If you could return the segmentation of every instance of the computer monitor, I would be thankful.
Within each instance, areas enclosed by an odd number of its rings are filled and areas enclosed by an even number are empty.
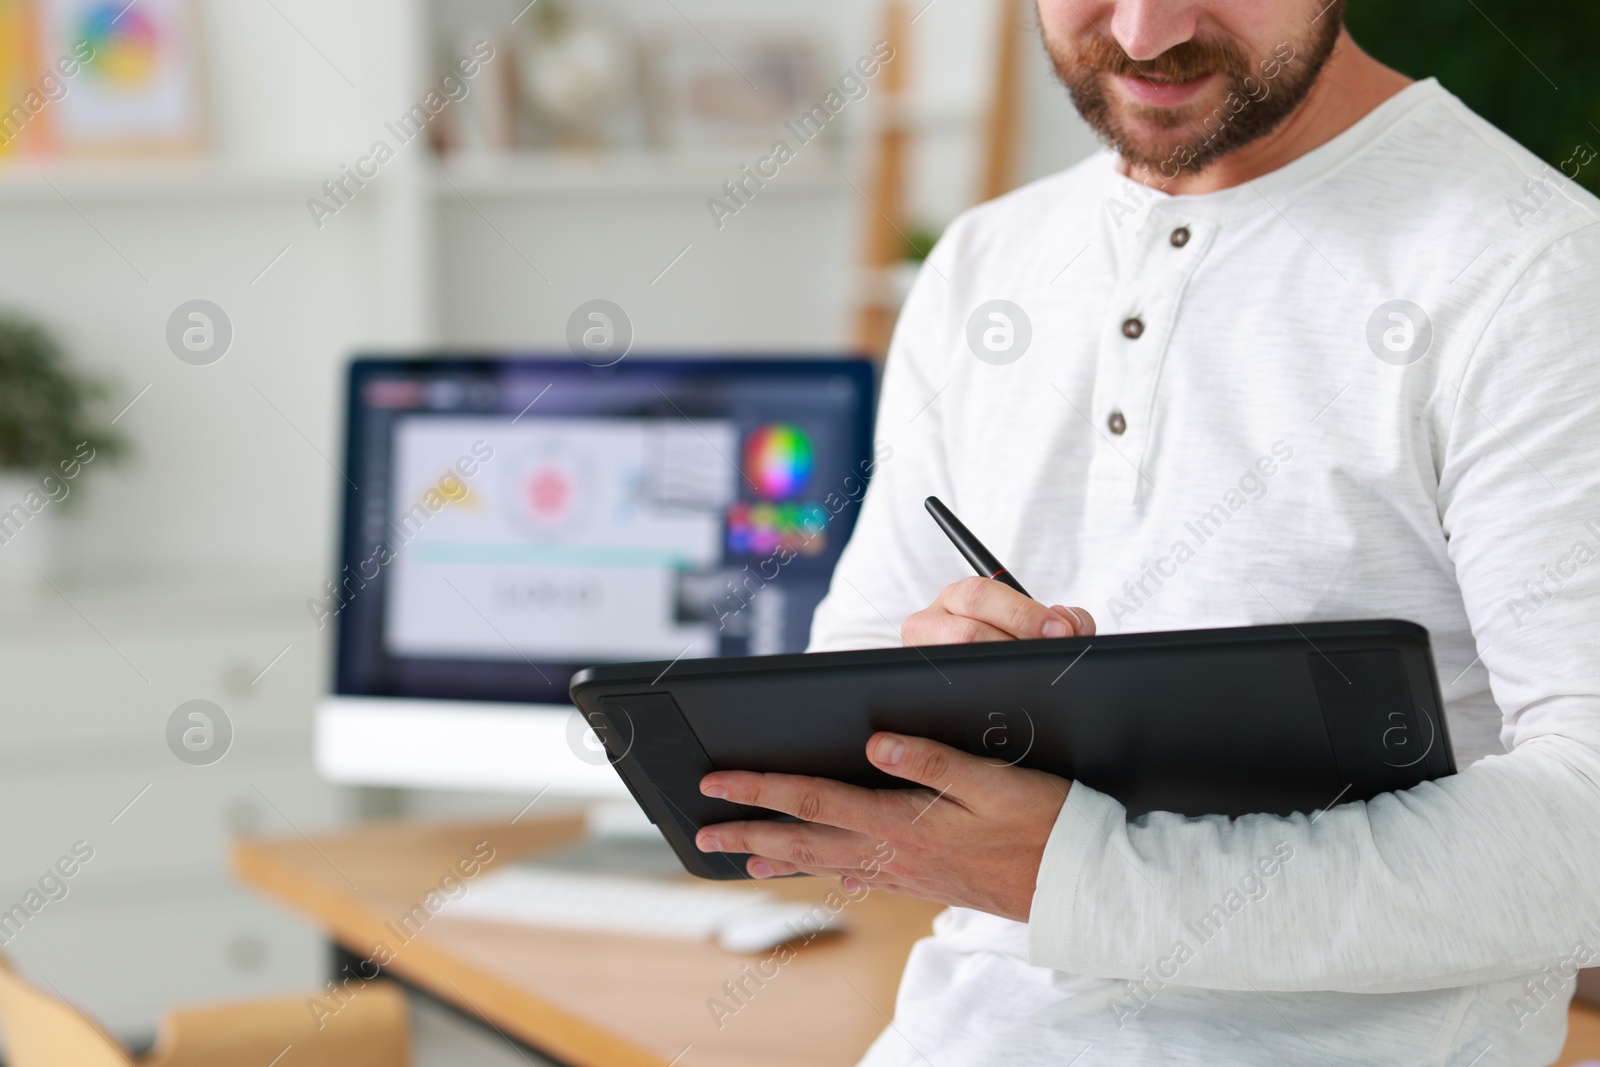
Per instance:
[[[316,762],[325,778],[348,783],[626,797],[625,789],[566,696],[572,673],[595,663],[803,651],[812,617],[851,529],[872,464],[872,364],[854,359],[646,358],[634,355],[611,367],[592,367],[575,358],[361,358],[350,365],[340,570],[312,611],[336,639],[334,690],[317,711]]]

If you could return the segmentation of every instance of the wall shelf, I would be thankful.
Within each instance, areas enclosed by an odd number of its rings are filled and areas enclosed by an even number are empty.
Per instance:
[[[153,160],[133,159],[23,160],[0,166],[0,205],[25,205],[67,199],[109,203],[121,202],[155,204],[192,201],[196,199],[228,201],[314,196],[323,181],[338,173],[339,163],[282,165],[196,158]]]
[[[433,191],[442,196],[482,194],[492,196],[549,195],[591,195],[596,196],[685,192],[716,196],[723,182],[739,177],[742,166],[752,165],[764,154],[760,148],[694,152],[636,152],[583,155],[572,153],[520,153],[501,156],[453,157],[439,162],[433,169]],[[777,177],[767,181],[767,189],[796,191],[840,188],[844,183],[843,154],[836,149],[821,149],[808,157],[803,154],[781,169]]]

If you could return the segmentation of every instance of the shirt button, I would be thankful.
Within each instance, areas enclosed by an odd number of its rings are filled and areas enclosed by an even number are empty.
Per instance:
[[[1114,435],[1123,435],[1127,428],[1126,420],[1123,414],[1119,411],[1113,411],[1108,420],[1108,427]]]
[[[1137,339],[1142,336],[1145,328],[1142,320],[1136,317],[1133,317],[1126,320],[1122,325],[1121,329],[1124,336],[1130,339]]]
[[[1186,227],[1179,227],[1173,231],[1170,237],[1170,242],[1173,247],[1178,248],[1184,247],[1189,241],[1192,235],[1190,229]]]

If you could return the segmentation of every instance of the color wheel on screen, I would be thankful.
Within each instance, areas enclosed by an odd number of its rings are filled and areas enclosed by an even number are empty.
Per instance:
[[[784,423],[773,423],[755,430],[747,437],[744,448],[744,472],[763,498],[778,500],[791,498],[803,490],[812,473],[814,461],[813,447],[808,436],[795,426]]]

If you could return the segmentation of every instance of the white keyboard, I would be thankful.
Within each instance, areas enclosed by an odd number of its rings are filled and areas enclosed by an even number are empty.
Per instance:
[[[514,866],[470,882],[467,895],[448,903],[443,913],[449,917],[686,940],[715,939],[730,951],[757,952],[822,931],[842,928],[837,916],[824,906],[778,901],[772,893],[744,891],[703,884]]]

